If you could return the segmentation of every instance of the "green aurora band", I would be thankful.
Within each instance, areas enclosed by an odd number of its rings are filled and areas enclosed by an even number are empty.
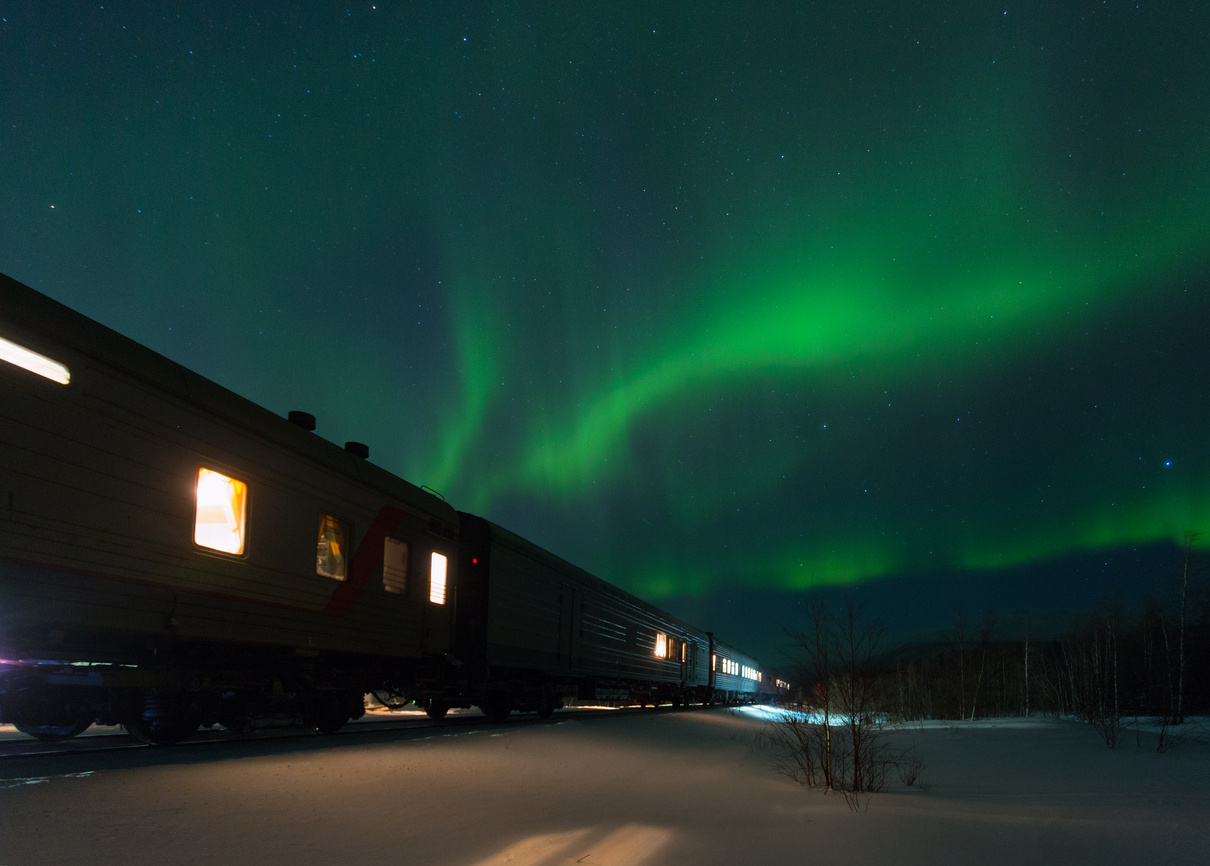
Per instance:
[[[0,24],[0,80],[11,106],[0,142],[0,269],[277,412],[303,407],[319,417],[321,436],[369,442],[376,463],[652,599],[755,587],[780,590],[960,571],[980,573],[1210,533],[1206,333],[1210,320],[1210,7],[1015,4],[1009,7],[723,3],[608,5],[569,12],[509,3],[487,12],[429,4],[252,11],[203,3],[157,17],[120,4],[15,7]]]

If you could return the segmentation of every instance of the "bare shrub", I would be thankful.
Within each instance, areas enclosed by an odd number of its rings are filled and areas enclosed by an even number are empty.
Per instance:
[[[896,766],[900,778],[904,785],[910,787],[915,785],[926,765],[919,755],[914,745],[902,754]]]

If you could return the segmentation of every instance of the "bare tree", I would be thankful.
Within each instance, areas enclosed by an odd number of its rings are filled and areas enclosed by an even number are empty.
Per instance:
[[[1190,576],[1193,563],[1193,548],[1200,534],[1194,531],[1187,531],[1184,536],[1181,552],[1181,587],[1179,609],[1179,645],[1177,663],[1177,683],[1175,712],[1173,722],[1181,725],[1184,721],[1184,697],[1186,660],[1185,651],[1186,625],[1186,610]]]
[[[965,611],[959,605],[955,610],[953,638],[958,660],[959,702],[958,720],[964,719],[966,715],[965,665]]]
[[[901,756],[887,748],[883,735],[884,696],[882,674],[875,665],[884,645],[882,624],[864,618],[861,605],[851,598],[835,617],[822,602],[810,605],[808,630],[789,633],[795,645],[794,650],[814,679],[812,698],[805,717],[789,713],[772,723],[766,736],[777,752],[775,767],[803,784],[841,792],[850,808],[859,809],[863,799],[868,806],[868,795],[881,789]]]
[[[984,613],[983,621],[980,628],[979,644],[980,658],[980,663],[973,693],[969,719],[973,722],[976,712],[976,707],[983,682],[991,646],[991,640],[995,625],[995,617],[991,611],[987,609]]]

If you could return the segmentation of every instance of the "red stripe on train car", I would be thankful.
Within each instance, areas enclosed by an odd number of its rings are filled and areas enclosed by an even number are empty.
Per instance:
[[[378,562],[382,559],[385,539],[394,533],[408,513],[393,505],[387,504],[382,507],[354,553],[347,580],[338,584],[324,609],[320,613],[330,616],[343,617],[349,614],[365,591]]]

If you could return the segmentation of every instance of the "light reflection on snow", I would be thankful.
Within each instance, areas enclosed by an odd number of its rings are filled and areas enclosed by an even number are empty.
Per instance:
[[[805,712],[767,705],[749,705],[738,708],[738,712],[767,721],[796,721],[811,724],[824,724],[824,714],[820,712]],[[832,712],[827,719],[830,726],[843,726],[848,724],[848,716]]]
[[[634,824],[629,824],[607,833],[598,828],[583,828],[557,833],[532,835],[476,862],[472,866],[537,866],[543,864],[561,862],[607,863],[611,866],[638,866],[649,861],[665,847],[672,837],[672,832],[665,828]]]
[[[53,778],[84,778],[93,775],[95,771],[89,771],[62,774],[55,776],[48,776],[17,778],[0,779],[0,788],[10,788],[25,785],[29,785],[47,783]]]

